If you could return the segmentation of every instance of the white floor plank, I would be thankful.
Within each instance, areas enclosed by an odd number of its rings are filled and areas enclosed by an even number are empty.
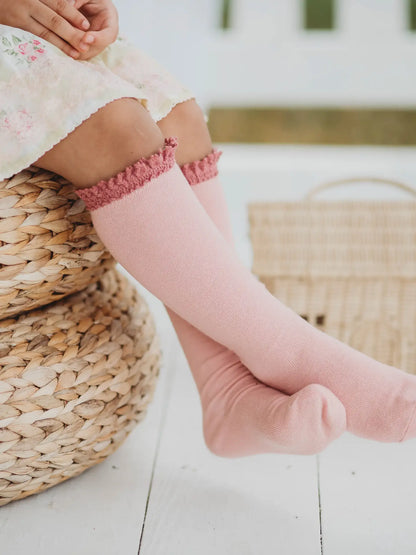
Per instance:
[[[37,555],[137,555],[157,442],[160,431],[161,420],[169,391],[170,381],[165,363],[163,363],[154,398],[143,421],[131,432],[122,446],[103,462],[80,475],[39,494],[12,503],[0,509],[0,555],[28,554]],[[145,290],[141,289],[154,314],[158,312],[157,321],[164,359],[170,361],[172,345],[177,348],[170,330],[164,324],[163,315],[159,314],[156,301],[152,300]]]
[[[367,555],[414,555],[416,551],[415,518],[416,514],[416,481],[415,476],[416,442],[412,441],[401,444],[386,444],[362,439],[346,433],[320,455],[320,484],[322,511],[323,541],[323,555],[348,555],[352,553]]]
[[[312,555],[320,555],[319,519],[316,457],[264,455],[230,460],[214,456],[207,449],[203,441],[199,397],[182,351],[178,350],[173,388],[169,403],[157,461],[140,555],[233,555],[264,555],[272,553]]]

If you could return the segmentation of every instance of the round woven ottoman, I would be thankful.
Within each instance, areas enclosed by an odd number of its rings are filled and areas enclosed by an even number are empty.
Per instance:
[[[0,317],[5,318],[49,303],[82,289],[99,278],[103,272],[115,266],[115,260],[104,246],[94,230],[89,212],[86,208],[83,200],[78,197],[72,184],[56,174],[32,166],[9,179],[0,182]]]
[[[83,290],[40,308],[23,313],[16,317],[0,320],[0,505],[40,492],[62,481],[75,476],[103,460],[117,449],[129,433],[144,416],[152,398],[159,373],[161,353],[153,319],[145,301],[126,278],[113,267]]]

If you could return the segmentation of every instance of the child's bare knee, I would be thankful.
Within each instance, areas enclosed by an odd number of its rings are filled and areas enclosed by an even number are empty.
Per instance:
[[[162,145],[164,137],[157,125],[153,120],[148,112],[136,99],[128,98],[122,98],[108,104],[91,116],[89,120],[91,127],[91,132],[95,134],[96,143],[101,144],[103,149],[108,149],[113,153],[115,148],[123,151],[127,147],[133,148],[142,156],[146,156],[151,154]]]
[[[202,158],[211,152],[213,147],[210,134],[205,120],[203,111],[194,98],[175,105],[166,117],[157,122],[157,124],[165,137],[172,136],[176,136],[179,142],[177,150],[175,154],[177,163],[180,165]]]
[[[147,157],[158,150],[164,143],[164,136],[148,112],[137,100],[130,98],[122,98],[106,105],[93,114],[52,149],[37,161],[36,165],[55,172],[63,176],[74,184],[78,188],[94,185],[98,180],[110,178],[142,157]]]

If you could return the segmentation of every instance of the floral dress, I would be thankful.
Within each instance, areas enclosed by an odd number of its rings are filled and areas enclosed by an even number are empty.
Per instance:
[[[154,59],[132,45],[121,35],[101,53],[87,61],[75,60],[50,43],[29,32],[5,25],[0,25],[0,180],[7,178],[28,167],[65,137],[92,114],[111,101],[124,97],[137,98],[149,112],[155,122],[165,117],[176,104],[195,97],[191,90],[187,88]]]

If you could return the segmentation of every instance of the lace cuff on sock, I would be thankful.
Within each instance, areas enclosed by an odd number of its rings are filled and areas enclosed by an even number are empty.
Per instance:
[[[125,168],[124,170],[108,180],[101,180],[94,186],[76,190],[77,195],[84,201],[88,210],[94,210],[122,197],[152,180],[173,167],[175,160],[175,152],[178,145],[178,140],[175,136],[164,139],[164,145],[158,151],[147,158],[141,158],[134,164]]]
[[[203,159],[184,164],[180,168],[191,186],[210,179],[218,175],[217,163],[223,152],[214,148],[211,153],[204,157]]]

